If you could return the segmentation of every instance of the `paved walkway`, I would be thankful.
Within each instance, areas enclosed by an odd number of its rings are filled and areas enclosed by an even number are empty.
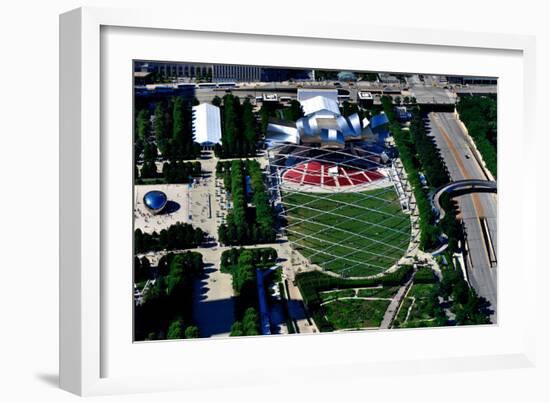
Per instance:
[[[202,253],[205,266],[203,274],[199,279],[195,280],[193,296],[193,316],[198,327],[201,337],[224,337],[229,335],[231,327],[234,321],[234,295],[232,285],[232,279],[230,274],[222,273],[219,269],[221,250],[211,253]]]
[[[382,321],[380,327],[382,329],[389,329],[393,320],[395,317],[398,311],[402,301],[412,284],[413,282],[414,272],[410,279],[401,287],[393,298],[385,313]]]

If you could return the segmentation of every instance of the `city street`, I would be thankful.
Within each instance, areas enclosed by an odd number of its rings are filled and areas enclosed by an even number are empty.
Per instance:
[[[497,302],[497,261],[491,262],[490,253],[487,247],[482,227],[482,219],[486,219],[488,230],[493,247],[495,256],[497,256],[497,194],[482,193],[456,197],[467,234],[467,245],[469,252],[467,261],[468,279],[478,294],[489,300],[495,313],[492,320],[496,320]],[[442,154],[453,181],[465,179],[489,179],[477,158],[477,154],[473,148],[463,127],[454,113],[429,113],[431,132]]]

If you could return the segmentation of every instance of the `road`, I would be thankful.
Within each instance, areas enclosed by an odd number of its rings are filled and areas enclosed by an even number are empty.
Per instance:
[[[401,92],[400,96],[411,95],[415,97],[419,103],[428,104],[455,104],[457,94],[496,94],[497,86],[483,85],[457,86],[440,83],[432,78],[425,78],[425,82],[420,81],[416,74],[407,79],[407,83],[391,84],[368,82],[358,82],[351,86],[345,83],[338,87],[334,86],[334,82],[312,82],[300,83],[301,88],[346,89],[350,94],[349,101],[357,102],[357,91],[378,93],[384,88],[388,87],[402,91],[409,87],[408,91]],[[260,96],[264,93],[276,94],[279,96],[296,98],[296,90],[300,87],[295,83],[255,83],[241,84],[240,88],[232,90],[234,94],[242,98]],[[200,102],[210,102],[214,96],[224,97],[225,93],[223,89],[201,88],[196,90],[195,95]],[[380,104],[380,98],[375,95],[374,104]]]
[[[436,86],[420,85],[413,85],[410,90],[412,94],[416,99],[418,103],[425,104],[454,104],[456,99],[456,95],[451,91],[447,89]]]
[[[469,252],[466,262],[469,282],[479,295],[484,297],[490,302],[495,313],[491,319],[496,323],[497,301],[497,261],[491,262],[491,248],[486,246],[486,239],[482,228],[483,224],[481,220],[485,219],[495,256],[497,256],[497,194],[481,193],[456,197],[465,227]],[[472,148],[467,135],[457,117],[454,113],[429,113],[431,132],[442,154],[453,181],[468,179],[488,179]]]

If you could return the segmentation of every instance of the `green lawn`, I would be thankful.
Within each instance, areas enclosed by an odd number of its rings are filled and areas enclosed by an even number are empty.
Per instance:
[[[355,290],[353,289],[346,289],[344,290],[339,290],[322,292],[319,294],[321,302],[325,302],[345,297],[354,297],[355,295]]]
[[[401,211],[397,195],[392,187],[388,187],[365,192],[347,193],[290,193],[283,195],[288,214],[287,234],[289,239],[300,252],[313,263],[333,272],[348,276],[369,276],[383,272],[397,262],[406,252],[410,236],[410,217]],[[311,219],[307,223],[302,219]]]
[[[399,310],[397,316],[396,314],[395,323],[404,324],[408,311],[414,300],[411,298],[406,297],[402,302]]]
[[[349,300],[337,300],[323,306],[327,320],[337,329],[355,329],[369,327],[379,327],[383,318],[385,312],[390,304],[390,300],[373,300],[351,299]]]
[[[438,305],[433,296],[437,288],[437,284],[413,284],[397,316],[394,327],[411,328],[430,326],[437,326],[437,321],[435,321]],[[406,323],[405,320],[407,315],[407,311],[412,303],[412,307]]]
[[[437,289],[437,285],[435,284],[416,284],[416,283],[412,285],[408,295],[410,297],[414,297],[418,299],[425,299],[429,298],[432,292]]]

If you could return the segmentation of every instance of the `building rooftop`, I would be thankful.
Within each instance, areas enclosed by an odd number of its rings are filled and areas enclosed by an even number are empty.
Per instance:
[[[370,125],[373,130],[381,126],[385,125],[389,123],[388,117],[383,112],[372,117],[370,121]]]
[[[333,114],[340,114],[337,98],[337,91],[336,94],[336,98],[328,97],[319,95],[302,100],[298,99],[306,116],[322,111],[327,111]]]
[[[319,96],[322,96],[334,100],[336,103],[338,100],[338,89],[318,89],[302,88],[297,89],[297,100],[300,102]]]
[[[359,91],[358,94],[358,98],[361,99],[368,100],[372,100],[373,98],[372,94],[371,92],[363,91]]]

